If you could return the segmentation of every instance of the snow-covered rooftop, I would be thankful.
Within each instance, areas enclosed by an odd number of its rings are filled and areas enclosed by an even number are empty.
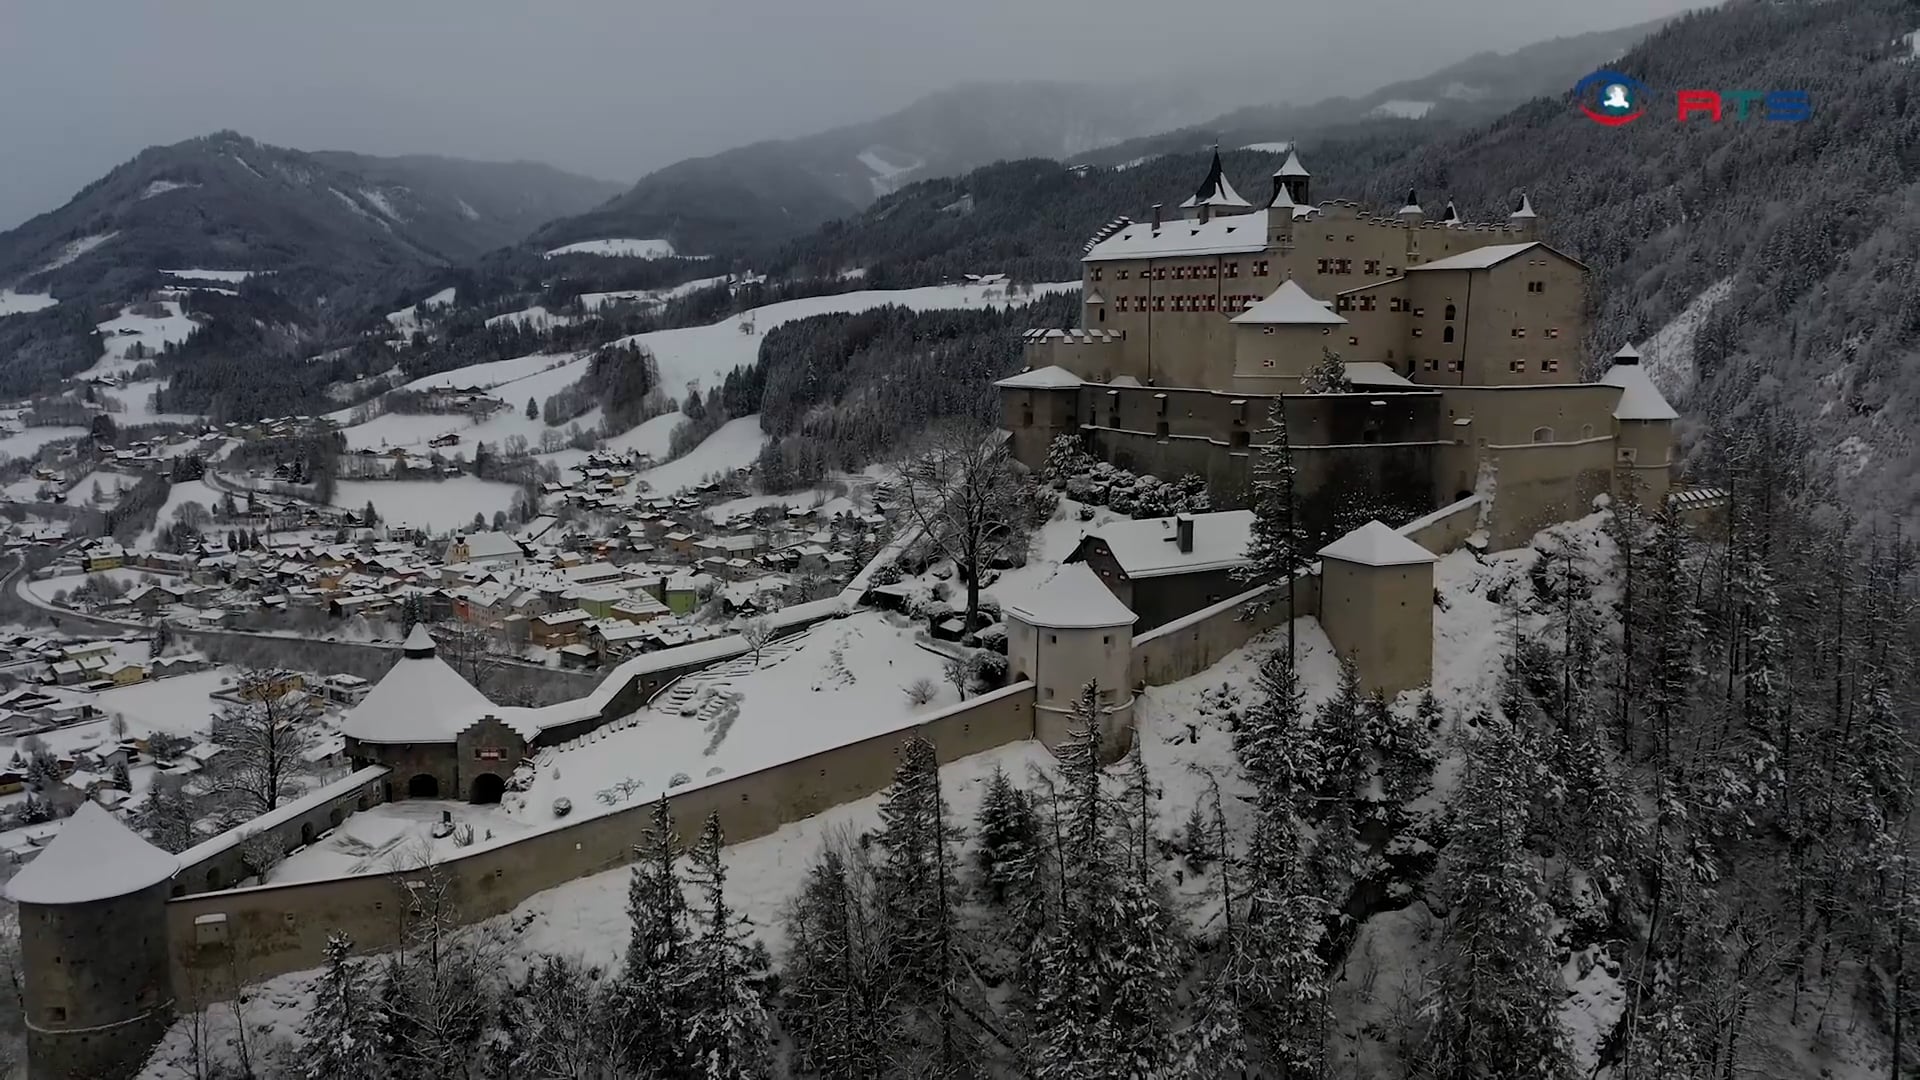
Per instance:
[[[1129,224],[1090,248],[1082,260],[1088,262],[1216,254],[1255,253],[1266,249],[1267,214],[1263,211],[1213,218],[1209,221],[1167,220],[1157,227],[1150,222]]]
[[[5,896],[18,904],[79,904],[131,894],[170,878],[178,868],[178,859],[139,837],[101,806],[89,800],[67,819],[47,848],[5,884]]]
[[[1375,567],[1425,564],[1435,562],[1436,558],[1432,553],[1376,519],[1336,540],[1318,552],[1320,557]]]
[[[1309,173],[1301,162],[1296,151],[1290,149],[1287,157],[1280,167],[1273,175],[1277,177],[1311,177]]]
[[[348,715],[341,730],[345,735],[368,743],[416,743],[453,741],[462,730],[496,707],[438,656],[433,642],[423,626],[416,625],[404,644],[402,657]]]
[[[1072,563],[1061,567],[1054,575],[1030,594],[1007,605],[1007,611],[1030,625],[1062,629],[1079,629],[1132,625],[1138,617],[1110,591],[1093,570],[1082,563]]]
[[[1409,267],[1406,272],[1442,270],[1475,270],[1488,269],[1522,254],[1539,249],[1578,265],[1582,265],[1578,261],[1542,242],[1531,242],[1491,245]]]
[[[1349,380],[1357,386],[1409,388],[1417,386],[1383,362],[1371,361],[1344,361],[1343,365]]]
[[[1673,421],[1679,416],[1654,384],[1640,360],[1639,354],[1630,343],[1615,354],[1614,363],[1599,380],[1603,384],[1619,388],[1622,392],[1613,414],[1616,419],[1628,421]]]
[[[1182,209],[1204,206],[1213,207],[1247,208],[1252,205],[1234,190],[1224,173],[1220,157],[1216,147],[1209,171],[1194,195],[1180,204]]]
[[[1244,563],[1254,519],[1253,511],[1238,510],[1189,515],[1193,523],[1191,551],[1181,551],[1177,542],[1177,518],[1169,517],[1116,521],[1103,526],[1091,535],[1103,541],[1129,579],[1138,579],[1227,568]]]
[[[1038,389],[1076,387],[1082,385],[1083,381],[1079,376],[1057,365],[1045,367],[1024,372],[998,381],[997,386],[1007,388],[1027,388]]]
[[[1281,284],[1271,295],[1255,304],[1243,313],[1233,318],[1233,323],[1259,325],[1327,325],[1344,324],[1348,321],[1333,311],[1326,303],[1314,298],[1293,280],[1289,279]]]

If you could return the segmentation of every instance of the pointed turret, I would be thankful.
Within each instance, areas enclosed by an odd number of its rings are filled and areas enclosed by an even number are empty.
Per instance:
[[[1518,221],[1523,219],[1530,220],[1537,216],[1527,194],[1523,191],[1520,196],[1519,204],[1515,211],[1510,215],[1510,220]]]
[[[1234,190],[1225,176],[1219,151],[1216,145],[1208,173],[1193,196],[1180,205],[1189,217],[1205,218],[1210,216],[1242,213],[1252,210],[1251,205]]]
[[[1449,199],[1445,207],[1441,220],[1443,224],[1450,225],[1460,224],[1462,219],[1453,200]]]
[[[1281,166],[1272,176],[1276,195],[1283,187],[1296,206],[1310,206],[1310,174],[1301,162],[1296,151],[1290,147],[1287,157]]]
[[[1424,220],[1424,210],[1419,204],[1416,190],[1410,189],[1407,194],[1406,202],[1396,214],[1399,218],[1412,224],[1418,224]]]
[[[1612,358],[1612,364],[1599,382],[1619,388],[1622,392],[1614,412],[1615,420],[1631,422],[1666,422],[1676,420],[1679,416],[1655,385],[1641,362],[1641,356],[1633,344],[1627,343]]]

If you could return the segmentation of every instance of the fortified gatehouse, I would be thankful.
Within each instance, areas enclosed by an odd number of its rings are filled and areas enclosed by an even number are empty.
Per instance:
[[[1505,223],[1466,223],[1451,206],[1431,219],[1413,194],[1394,214],[1371,213],[1344,200],[1309,204],[1310,175],[1290,153],[1262,206],[1251,205],[1227,181],[1216,152],[1210,172],[1174,218],[1155,206],[1148,221],[1114,220],[1084,248],[1082,326],[1029,331],[1024,350],[1027,371],[1001,382],[1004,421],[1021,461],[1038,468],[1053,439],[1066,433],[1114,464],[1171,479],[1192,472],[1207,479],[1219,505],[1243,500],[1253,452],[1274,397],[1285,398],[1289,432],[1306,502],[1335,484],[1417,514],[1473,494],[1482,495],[1489,539],[1496,547],[1516,543],[1548,524],[1583,514],[1595,495],[1633,490],[1650,506],[1667,495],[1673,413],[1626,346],[1599,382],[1581,382],[1586,321],[1583,264],[1538,239],[1539,218],[1524,194]],[[1351,393],[1309,394],[1308,376],[1330,353],[1338,358]]]

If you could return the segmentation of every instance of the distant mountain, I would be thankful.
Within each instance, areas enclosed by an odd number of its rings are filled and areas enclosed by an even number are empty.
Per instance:
[[[619,187],[529,163],[496,164],[427,157],[380,158],[343,152],[310,153],[263,144],[230,131],[148,149],[85,188],[65,205],[0,235],[0,287],[115,300],[149,283],[164,269],[310,270],[327,281],[344,282],[393,271],[453,263],[522,238],[542,221],[594,205]]]
[[[1359,125],[1389,126],[1397,123],[1430,131],[1484,123],[1535,97],[1562,93],[1590,71],[1616,60],[1667,22],[1657,20],[1627,27],[1548,40],[1507,53],[1483,52],[1423,77],[1392,84],[1359,97],[1335,97],[1307,105],[1265,105],[1240,108],[1193,126],[1107,145],[1077,158],[1080,163],[1123,165],[1161,154],[1196,150],[1217,143],[1224,149],[1262,146],[1332,134],[1353,134]]]
[[[955,174],[999,160],[1033,157],[1068,158],[1146,131],[1158,130],[1206,114],[1199,97],[1163,94],[1158,88],[1122,89],[1058,83],[1026,82],[1004,85],[965,85],[931,95],[889,116],[800,138],[754,144],[709,157],[683,161],[642,178],[631,190],[590,212],[552,222],[532,237],[546,249],[581,240],[621,237],[670,239],[682,253],[733,254],[807,232],[829,220],[852,214],[912,181]]]

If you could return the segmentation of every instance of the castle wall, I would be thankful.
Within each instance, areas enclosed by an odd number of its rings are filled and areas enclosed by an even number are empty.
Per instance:
[[[501,783],[500,787],[493,789],[490,801],[497,801],[506,781],[527,754],[525,739],[496,717],[485,717],[459,733],[455,746],[456,785],[448,797],[480,802],[484,793],[475,787],[483,776],[496,777]]]
[[[1201,673],[1260,634],[1284,624],[1289,610],[1285,585],[1275,584],[1254,588],[1133,638],[1130,675],[1135,686],[1161,686]],[[1295,616],[1316,614],[1320,606],[1319,578],[1304,571],[1293,580]]]
[[[1565,384],[1580,378],[1580,342],[1585,324],[1583,271],[1578,264],[1537,248],[1529,256],[1512,258],[1486,270],[1428,270],[1409,275],[1408,354],[1417,358],[1413,381],[1440,385]],[[1449,326],[1455,330],[1453,343],[1445,341]],[[1450,304],[1456,318],[1445,318]],[[1528,291],[1536,283],[1541,291]]]
[[[180,866],[172,880],[170,892],[175,897],[228,888],[253,874],[246,865],[249,838],[267,834],[283,854],[311,843],[354,813],[384,801],[388,770],[375,765],[356,772],[180,853]]]
[[[1040,468],[1055,437],[1075,431],[1078,391],[1072,388],[1050,389],[1025,389],[1003,388],[1001,392],[1002,427],[1012,435],[1011,451],[1016,459],[1032,468]]]
[[[1598,437],[1579,443],[1522,445],[1482,450],[1483,467],[1494,495],[1489,534],[1494,549],[1503,549],[1522,544],[1541,529],[1558,522],[1572,520],[1590,512],[1595,496],[1612,492],[1614,444],[1610,437]]]
[[[166,930],[173,959],[172,984],[186,1009],[230,996],[233,986],[319,965],[329,932],[345,931],[362,951],[384,950],[402,943],[404,897],[394,875],[366,875],[186,896],[165,903]],[[912,718],[893,731],[746,774],[699,782],[668,792],[675,819],[684,834],[696,830],[709,812],[718,812],[729,844],[767,835],[780,826],[882,790],[891,779],[900,743],[916,733],[935,742],[942,763],[1033,736],[1033,684],[1022,682],[942,711]],[[631,862],[633,844],[651,812],[651,803],[636,800],[613,812],[581,818],[561,827],[470,849],[439,864],[463,923],[507,913],[538,892]],[[224,916],[222,941],[195,927],[202,916]]]
[[[1641,503],[1648,508],[1657,508],[1671,491],[1672,421],[1617,421],[1616,471],[1622,475],[1634,475]]]
[[[1391,696],[1432,681],[1433,568],[1430,562],[1417,565],[1371,566],[1328,557],[1322,560],[1320,621],[1335,651],[1355,661],[1363,689]]]
[[[1236,393],[1272,395],[1302,393],[1301,377],[1320,360],[1325,349],[1339,350],[1345,339],[1333,337],[1333,332],[1344,327],[1308,325],[1239,325],[1228,323],[1233,332],[1233,366],[1231,379],[1219,383],[1190,385],[1227,385]]]
[[[1463,546],[1472,533],[1480,528],[1485,509],[1485,502],[1478,496],[1468,496],[1441,508],[1396,530],[1437,556],[1442,556]]]
[[[124,896],[80,904],[18,905],[20,964],[32,976],[20,983],[31,1077],[115,1080],[136,1075],[149,1049],[171,1023],[173,994],[161,944],[169,934],[164,905],[169,883],[162,881],[146,889]]]

